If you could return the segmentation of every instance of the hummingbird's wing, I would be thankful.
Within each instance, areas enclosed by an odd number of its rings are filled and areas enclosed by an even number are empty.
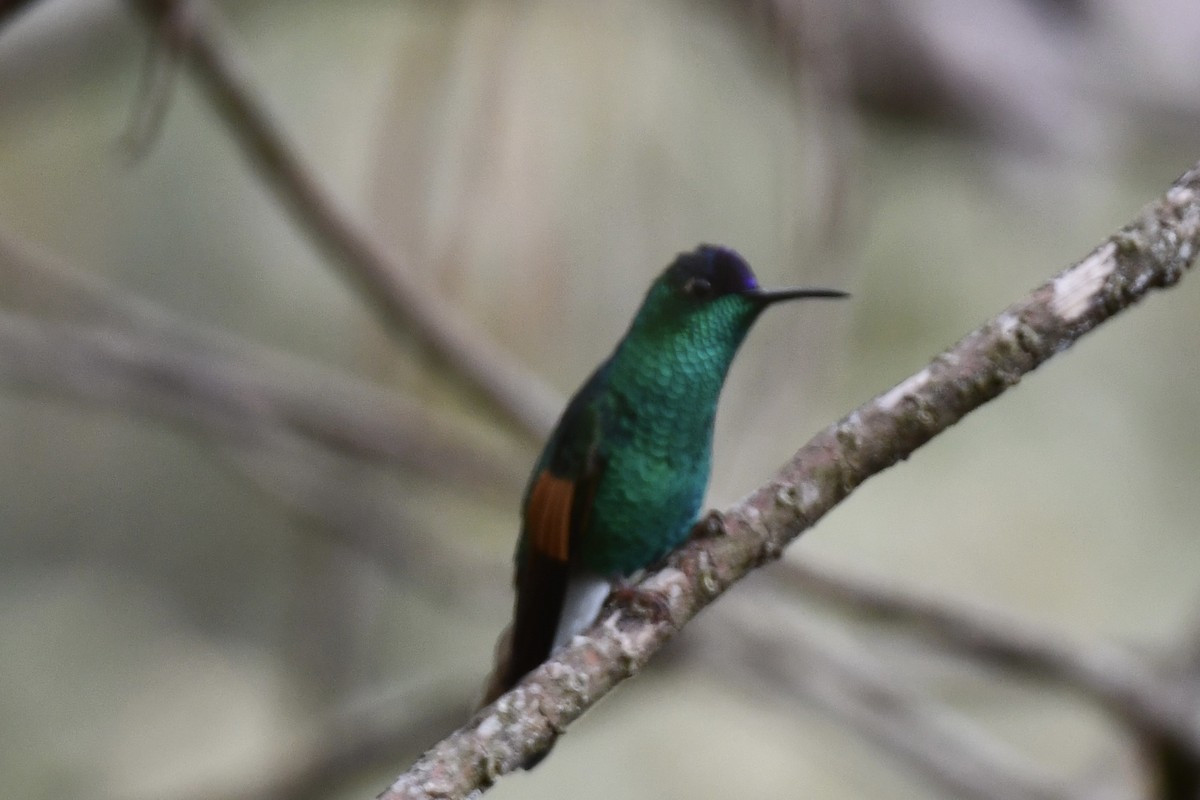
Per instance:
[[[571,577],[572,556],[587,525],[596,484],[603,472],[604,455],[601,447],[605,410],[601,401],[607,381],[607,363],[601,366],[571,401],[542,453],[525,495],[521,543],[517,552],[515,578],[516,599],[513,622],[497,646],[497,665],[486,690],[484,704],[489,703],[546,660],[552,651]]]

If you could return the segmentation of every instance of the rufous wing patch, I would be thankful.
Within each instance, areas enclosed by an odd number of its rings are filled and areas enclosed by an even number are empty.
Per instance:
[[[548,470],[542,470],[532,488],[526,509],[525,523],[531,546],[544,556],[563,562],[569,560],[571,518],[576,484],[572,480],[555,476]]]

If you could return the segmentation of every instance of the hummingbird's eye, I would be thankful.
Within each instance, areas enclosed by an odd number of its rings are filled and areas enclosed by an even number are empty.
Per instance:
[[[690,277],[684,283],[682,288],[684,293],[690,297],[698,299],[707,299],[713,296],[713,288],[711,284],[707,279],[699,277]]]

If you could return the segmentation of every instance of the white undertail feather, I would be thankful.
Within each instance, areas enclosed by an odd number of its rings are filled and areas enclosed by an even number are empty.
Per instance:
[[[572,638],[591,624],[596,618],[612,587],[612,582],[603,577],[587,573],[574,575],[569,579],[555,636],[552,650],[556,651],[570,642]]]

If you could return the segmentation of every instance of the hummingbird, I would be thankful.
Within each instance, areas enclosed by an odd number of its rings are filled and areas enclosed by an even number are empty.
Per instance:
[[[762,289],[747,262],[733,249],[705,244],[679,255],[652,283],[626,334],[568,403],[535,464],[523,496],[521,530],[515,554],[515,597],[513,621],[497,644],[497,660],[482,705],[490,704],[595,620],[614,585],[656,562],[686,539],[697,520],[710,475],[713,429],[719,396],[730,365],[755,320],[771,305],[796,298],[846,298],[846,293],[828,289],[797,288],[772,291]]]

